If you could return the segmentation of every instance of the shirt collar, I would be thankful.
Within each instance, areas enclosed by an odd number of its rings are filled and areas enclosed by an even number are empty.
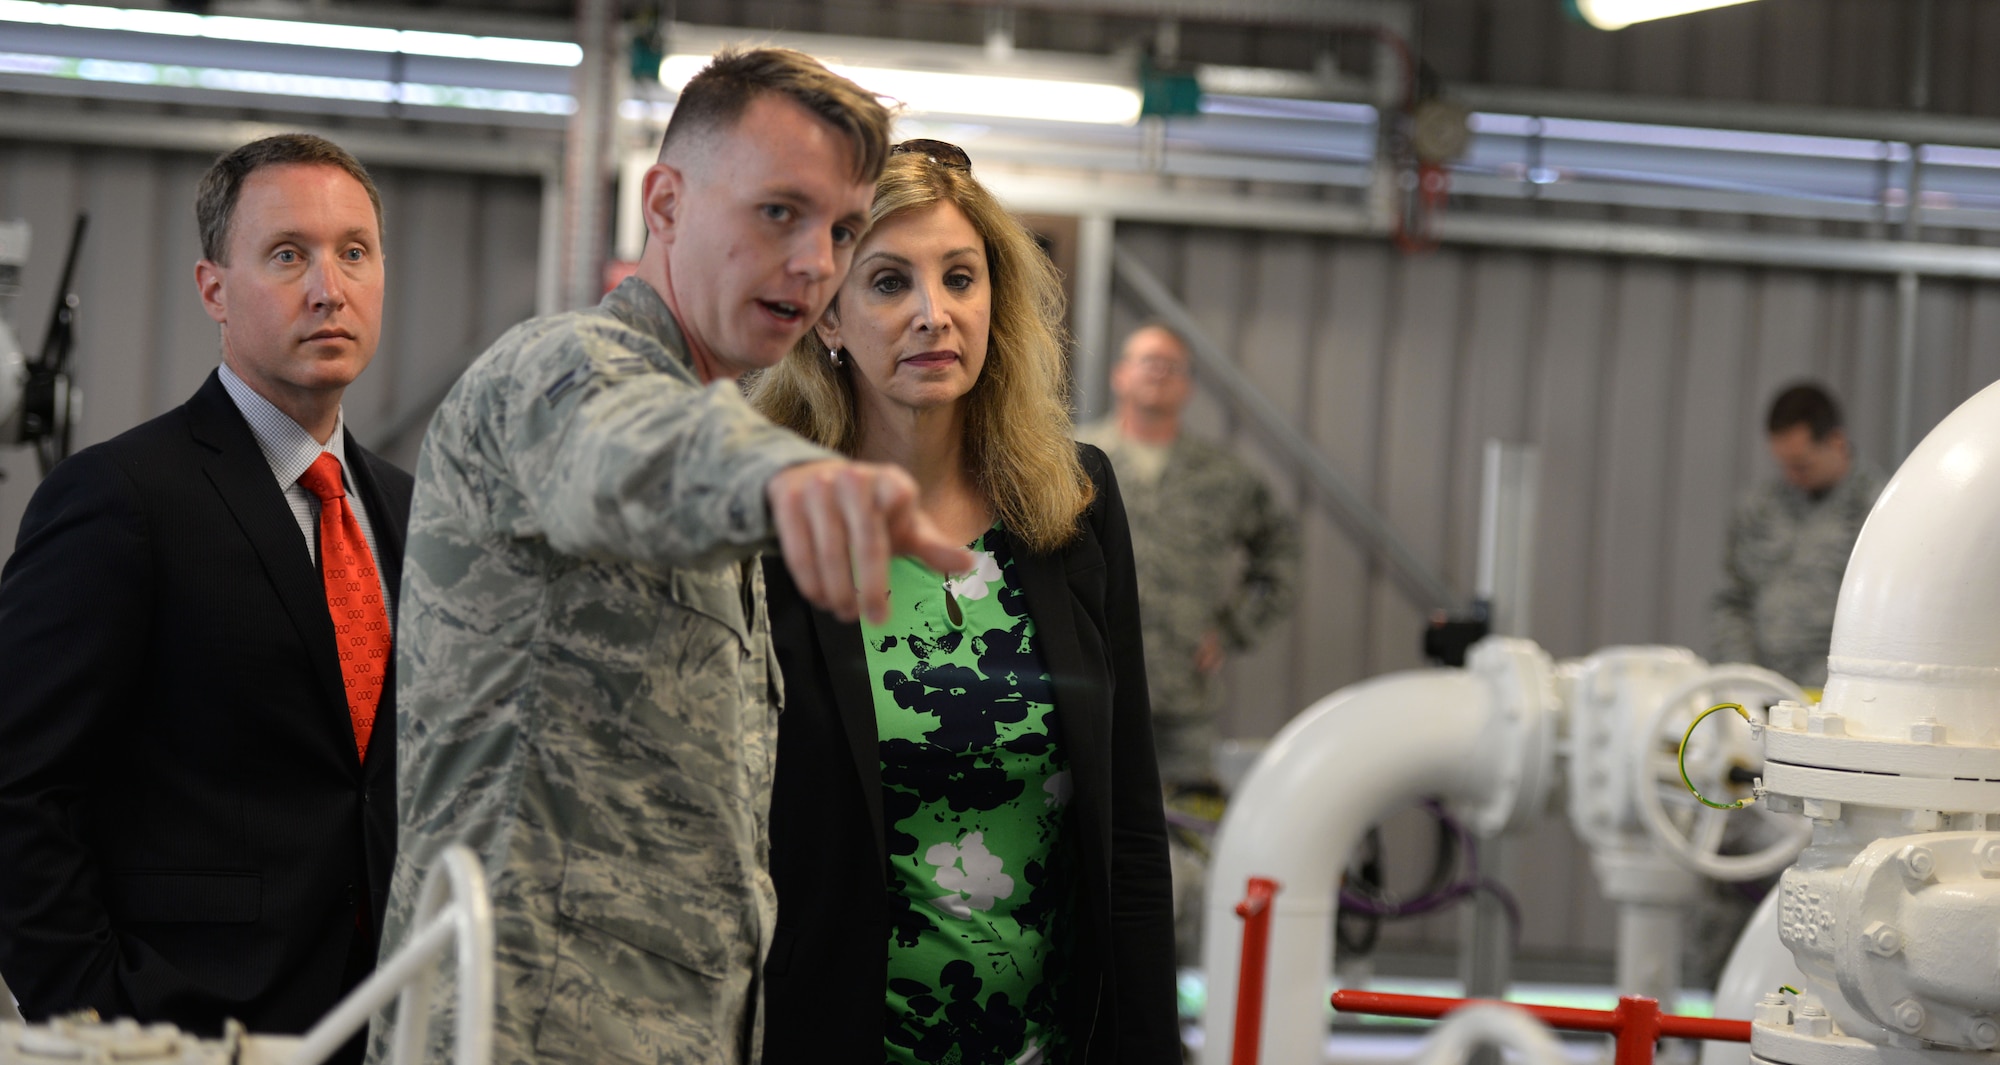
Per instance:
[[[322,445],[288,415],[277,408],[234,373],[225,363],[219,367],[219,376],[225,389],[249,425],[274,476],[282,486],[290,487],[322,453],[332,454],[341,465],[344,483],[351,489],[353,480],[347,474],[344,450],[344,409],[337,409],[335,428],[326,445]]]

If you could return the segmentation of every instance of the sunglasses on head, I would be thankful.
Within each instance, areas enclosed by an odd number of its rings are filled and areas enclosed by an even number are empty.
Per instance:
[[[924,138],[905,140],[893,146],[888,153],[892,156],[906,154],[921,154],[934,163],[952,169],[970,172],[971,164],[968,154],[959,146],[939,140]]]

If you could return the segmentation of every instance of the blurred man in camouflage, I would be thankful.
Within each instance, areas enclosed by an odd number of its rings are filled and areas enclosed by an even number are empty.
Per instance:
[[[1728,535],[1722,583],[1714,598],[1712,623],[1715,660],[1761,664],[1810,689],[1825,684],[1831,631],[1840,582],[1858,533],[1885,482],[1880,470],[1854,457],[1838,405],[1826,391],[1809,383],[1788,388],[1775,398],[1767,418],[1768,443],[1782,477],[1754,488],[1738,504]]]
[[[484,857],[499,936],[494,1062],[749,1062],[762,1042],[756,978],[774,923],[767,817],[780,681],[771,649],[757,552],[776,543],[807,598],[842,617],[885,617],[888,555],[909,552],[948,572],[971,562],[917,514],[914,484],[899,469],[844,461],[765,422],[742,401],[734,377],[777,361],[819,316],[848,270],[887,150],[888,114],[874,97],[796,52],[765,50],[719,56],[684,89],[641,198],[650,240],[634,274],[593,309],[532,320],[510,331],[474,363],[441,406],[423,444],[411,524],[401,646],[401,835],[384,944],[391,951],[407,936],[421,878],[447,843],[467,842]],[[384,1059],[397,1018],[377,1021],[370,1056]]]
[[[1147,325],[1129,336],[1110,380],[1117,406],[1112,417],[1084,428],[1079,437],[1106,450],[1117,470],[1133,535],[1156,745],[1162,778],[1169,788],[1209,780],[1216,732],[1208,685],[1229,651],[1246,650],[1258,635],[1289,612],[1295,597],[1298,539],[1295,521],[1279,507],[1261,478],[1227,451],[1182,432],[1181,415],[1193,393],[1191,356],[1182,338],[1161,325]]]

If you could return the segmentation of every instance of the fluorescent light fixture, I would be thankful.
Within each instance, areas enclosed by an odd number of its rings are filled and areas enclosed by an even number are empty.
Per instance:
[[[270,95],[534,114],[567,115],[575,112],[575,101],[570,95],[417,83],[83,58],[0,53],[0,73],[29,74],[94,82],[185,88]]]
[[[1604,30],[1618,30],[1635,23],[1680,15],[1747,2],[1750,0],[1573,0],[1579,14],[1591,25]]]
[[[0,22],[7,22],[299,46],[420,55],[551,66],[575,67],[581,62],[582,48],[573,42],[494,37],[326,23],[194,14],[185,12],[112,8],[89,5],[44,3],[31,0],[0,0]]]
[[[1104,83],[985,74],[962,73],[851,65],[828,62],[828,68],[871,91],[903,102],[912,113],[974,115],[989,117],[1106,124],[1131,124],[1140,116],[1141,96],[1134,88]],[[674,54],[662,61],[659,71],[661,83],[677,92],[712,58],[707,55]]]

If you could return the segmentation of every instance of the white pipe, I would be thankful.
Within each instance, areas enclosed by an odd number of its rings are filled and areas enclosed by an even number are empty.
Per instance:
[[[1781,891],[1769,891],[1744,928],[1723,969],[1714,994],[1713,1017],[1752,1021],[1756,1003],[1765,994],[1779,989],[1782,984],[1802,988],[1806,983],[1793,956],[1779,937],[1778,914]],[[1704,1042],[1699,1065],[1750,1065],[1750,1047],[1745,1043],[1711,1040]]]
[[[1465,1065],[1474,1050],[1485,1045],[1518,1052],[1506,1059],[1516,1065],[1567,1065],[1568,1061],[1560,1043],[1549,1027],[1519,1008],[1494,1003],[1470,1006],[1454,1011],[1437,1024],[1414,1065]]]
[[[1682,972],[1681,957],[1685,909],[1681,906],[1626,902],[1617,905],[1616,971],[1619,994],[1641,994],[1655,999],[1665,1011],[1672,1012],[1678,1001]]]
[[[1839,593],[1823,709],[1843,716],[1847,734],[1906,740],[1911,725],[1928,716],[1943,724],[1947,743],[2000,745],[2000,716],[1991,711],[2000,694],[2000,554],[1993,537],[2000,526],[2000,382],[1985,388],[1944,419],[1914,450],[1883,491],[1857,540]]]
[[[1347,859],[1370,824],[1425,795],[1485,803],[1510,785],[1497,770],[1505,758],[1494,735],[1495,703],[1489,684],[1460,669],[1390,674],[1341,689],[1305,710],[1277,735],[1227,808],[1207,883],[1203,960],[1208,989],[1203,1060],[1208,1065],[1229,1063],[1234,1026],[1242,921],[1234,912],[1250,876],[1269,876],[1281,884],[1273,906],[1263,1008],[1262,1061],[1273,1063],[1319,1062],[1323,1053],[1332,960],[1335,893]]]

